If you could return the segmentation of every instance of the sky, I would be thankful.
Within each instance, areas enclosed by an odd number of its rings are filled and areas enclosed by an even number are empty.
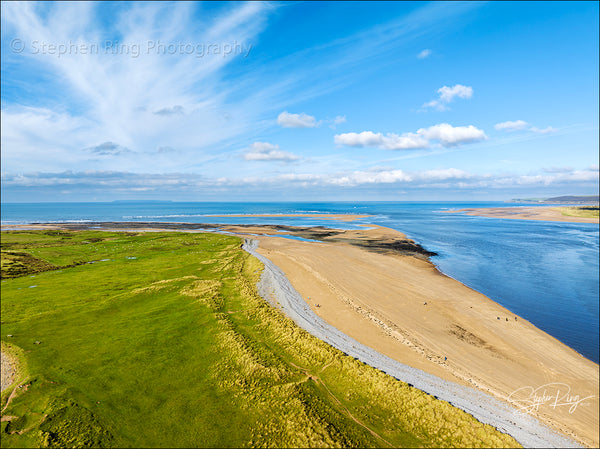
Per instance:
[[[233,201],[478,201],[599,194],[599,2],[186,2],[115,2],[1,3],[1,202],[111,201],[116,200]]]

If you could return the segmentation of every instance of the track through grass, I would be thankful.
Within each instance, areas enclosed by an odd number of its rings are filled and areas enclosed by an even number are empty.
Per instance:
[[[215,234],[34,231],[2,232],[2,261],[19,251],[37,263],[28,265],[21,276],[2,279],[2,341],[23,363],[16,384],[2,392],[2,447],[44,446],[69,447],[355,447],[518,446],[516,441],[455,408],[355,360],[305,332],[258,297],[255,286],[262,269],[260,262],[240,249],[239,238]]]

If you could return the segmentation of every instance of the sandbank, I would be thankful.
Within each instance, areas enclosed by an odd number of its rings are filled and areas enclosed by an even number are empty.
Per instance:
[[[347,231],[316,227],[194,224],[113,222],[109,223],[80,223],[36,225],[36,229],[95,229],[131,231],[168,230],[196,231],[201,228],[217,232],[227,232],[259,240],[258,252],[279,267],[314,312],[328,323],[359,342],[401,363],[424,371],[445,380],[477,389],[533,416],[557,431],[589,447],[599,447],[599,369],[598,365],[483,295],[440,273],[427,257],[429,253],[396,230],[373,225]],[[323,241],[318,243],[298,241],[283,237],[282,232]]]
[[[363,344],[402,363],[450,381],[476,388],[516,407],[525,407],[535,400],[540,401],[537,406],[522,409],[551,427],[585,445],[597,448],[599,444],[598,428],[599,366],[485,296],[442,274],[427,259],[393,253],[378,252],[343,242],[343,235],[337,234],[334,242],[310,243],[262,235],[255,237],[260,243],[257,251],[281,268],[293,286],[303,297],[314,312],[328,323]],[[375,226],[371,229],[349,231],[348,240],[406,238],[403,234],[391,229]]]
[[[467,215],[511,219],[551,221],[583,223],[599,223],[599,218],[593,218],[567,216],[562,214],[559,208],[546,206],[530,207],[522,207],[493,208],[470,208],[451,211],[447,212],[452,213],[463,212]]]

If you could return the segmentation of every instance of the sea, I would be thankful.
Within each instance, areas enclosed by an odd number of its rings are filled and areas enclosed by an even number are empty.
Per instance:
[[[599,363],[599,225],[591,224],[477,217],[448,212],[471,207],[515,207],[522,204],[495,202],[349,202],[251,203],[118,201],[107,203],[2,203],[1,208],[1,225],[58,222],[118,221],[138,221],[243,224],[279,224],[305,226],[322,226],[349,229],[368,224],[382,225],[402,232],[429,250],[439,254],[431,259],[443,273],[482,293],[595,362]],[[348,222],[302,217],[232,217],[237,214],[369,214],[368,218]]]

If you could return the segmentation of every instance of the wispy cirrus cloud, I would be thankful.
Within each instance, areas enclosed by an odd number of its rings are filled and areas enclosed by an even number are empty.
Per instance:
[[[335,129],[336,125],[337,125],[348,122],[346,116],[337,116],[332,120],[330,122],[330,128]]]
[[[304,113],[297,114],[289,113],[286,111],[280,113],[277,119],[277,124],[283,127],[288,128],[310,128],[317,127],[318,123],[315,117]]]
[[[57,3],[10,3],[3,5],[2,20],[3,36],[15,36],[26,45],[23,52],[3,51],[3,78],[27,87],[17,101],[3,97],[2,116],[2,163],[13,170],[74,169],[128,169],[136,171],[207,170],[205,162],[233,155],[250,139],[262,139],[260,133],[273,125],[266,117],[296,103],[341,89],[353,82],[348,76],[349,70],[360,69],[355,74],[360,77],[387,63],[388,55],[417,37],[437,35],[450,24],[449,18],[466,14],[477,7],[465,3],[452,8],[442,4],[424,5],[406,14],[338,39],[275,58],[253,60],[254,48],[278,4],[258,2],[238,3],[217,8],[209,15],[198,14],[199,5],[195,3]],[[128,160],[122,153],[118,163],[87,150],[104,142],[114,142],[136,155]],[[329,120],[299,114],[294,126],[328,125],[333,128],[345,121],[343,114]],[[67,52],[40,51],[40,43],[68,47]],[[157,161],[157,148],[177,148],[177,153]],[[34,88],[30,99],[24,94]]]
[[[317,120],[316,117],[309,115],[305,113],[295,114],[285,111],[280,113],[277,119],[277,124],[284,128],[313,128],[321,126],[323,124],[329,124],[330,129],[335,129],[337,125],[347,122],[346,116],[337,116],[332,119],[327,119]]]
[[[555,132],[557,130],[549,126],[542,129],[536,127],[525,121],[521,120],[517,120],[515,121],[509,121],[498,123],[493,127],[497,130],[509,132],[522,131],[530,131],[539,134],[547,134]]]
[[[425,59],[429,57],[432,53],[432,50],[429,49],[425,49],[423,50],[417,54],[417,58],[420,59]]]
[[[132,151],[127,148],[117,144],[113,142],[108,141],[89,148],[88,150],[94,154],[116,156],[125,153],[129,153]]]
[[[291,153],[280,150],[279,145],[273,144],[266,142],[254,142],[249,147],[247,151],[243,154],[244,159],[250,161],[271,161],[290,162],[299,160],[299,157]]]
[[[243,55],[238,52],[196,52],[198,46],[221,48],[236,42],[247,47],[264,27],[266,16],[274,7],[257,3],[238,4],[220,12],[213,21],[199,25],[194,17],[195,4],[126,4],[114,5],[57,3],[45,6],[29,3],[3,5],[2,25],[24,44],[23,52],[3,54],[3,78],[6,61],[29,69],[27,73],[39,74],[45,82],[30,80],[30,84],[45,89],[34,102],[47,97],[49,106],[37,107],[3,102],[2,146],[3,160],[43,167],[47,161],[48,146],[70,156],[62,158],[63,167],[80,167],[86,156],[84,149],[104,141],[116,142],[139,153],[138,169],[155,165],[150,156],[157,146],[176,147],[181,150],[180,164],[200,147],[209,152],[215,145],[240,136],[256,125],[254,117],[245,111],[261,114],[260,109],[248,106],[249,94],[232,104],[220,82],[224,71]],[[112,26],[107,28],[97,18],[97,14],[110,14]],[[55,111],[54,92],[62,93],[61,107]],[[44,132],[57,124],[69,133]],[[14,122],[19,122],[18,133],[9,129]],[[63,54],[50,50],[62,46],[67,50]],[[32,157],[21,153],[25,147]],[[235,123],[227,119],[236,116]]]
[[[169,107],[165,107],[157,110],[153,112],[153,114],[158,115],[166,115],[164,116],[173,115],[181,115],[185,112],[183,106],[179,105],[174,105],[176,106]]]
[[[535,127],[532,126],[529,130],[535,133],[542,134],[547,134],[556,132],[556,129],[550,126],[547,127],[542,129]]]
[[[522,120],[517,120],[515,121],[509,121],[498,123],[493,127],[497,130],[508,131],[516,131],[526,129],[531,125],[529,123]]]

